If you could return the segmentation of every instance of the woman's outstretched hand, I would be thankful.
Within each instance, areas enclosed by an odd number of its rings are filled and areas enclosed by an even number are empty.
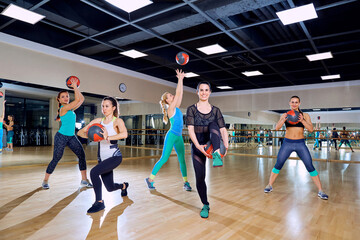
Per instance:
[[[176,72],[177,75],[176,75],[179,80],[181,78],[182,80],[185,76],[186,75],[184,71],[183,73],[183,70],[179,69],[181,70],[177,69]]]

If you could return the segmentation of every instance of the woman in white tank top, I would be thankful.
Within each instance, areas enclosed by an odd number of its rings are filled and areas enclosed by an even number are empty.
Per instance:
[[[99,123],[103,125],[103,132],[104,140],[99,142],[98,155],[98,164],[91,170],[90,175],[92,181],[96,199],[92,207],[88,209],[88,213],[98,212],[106,207],[102,198],[102,187],[101,178],[108,192],[115,191],[121,189],[121,196],[127,196],[127,189],[129,185],[126,181],[122,184],[114,183],[113,174],[113,170],[122,163],[122,155],[118,147],[117,140],[127,138],[128,134],[124,123],[122,119],[118,118],[119,114],[117,101],[111,97],[105,97],[102,102],[102,112],[105,118],[99,118],[95,119],[78,132],[79,137],[88,138],[87,133],[89,126],[95,123]]]

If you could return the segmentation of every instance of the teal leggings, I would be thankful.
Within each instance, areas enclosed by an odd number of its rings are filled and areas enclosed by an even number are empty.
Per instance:
[[[175,135],[175,134],[170,131],[166,134],[162,155],[158,162],[155,165],[152,171],[150,178],[153,179],[163,165],[164,164],[166,163],[169,158],[173,148],[174,147],[177,154],[180,166],[180,169],[183,177],[186,182],[187,180],[187,172],[185,160],[185,153],[184,142],[182,136]]]

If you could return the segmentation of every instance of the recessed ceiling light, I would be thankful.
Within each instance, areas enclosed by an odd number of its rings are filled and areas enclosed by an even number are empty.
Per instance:
[[[310,55],[306,55],[306,57],[307,57],[309,61],[314,61],[326,59],[333,58],[332,53],[330,52],[326,52],[322,53],[314,54]]]
[[[314,111],[320,111],[322,109],[316,108],[314,109],[312,110]]]
[[[185,77],[188,78],[200,76],[198,74],[191,72],[189,72],[185,74]]]
[[[32,24],[34,24],[46,17],[44,16],[36,13],[21,7],[19,7],[13,4],[11,4],[3,10],[1,14],[18,20],[26,22]]]
[[[153,3],[149,0],[111,0],[106,0],[106,1],[115,6],[125,11],[130,13],[131,12],[146,6]]]
[[[217,88],[222,89],[234,89],[232,87],[228,86],[217,86]]]
[[[132,50],[121,52],[119,53],[121,54],[135,59],[136,58],[145,57],[143,56],[147,56],[149,55],[140,52],[133,49],[134,50]]]
[[[221,46],[217,44],[213,44],[215,45],[211,45],[204,47],[198,48],[196,49],[208,55],[219,53],[220,53],[228,51]]]
[[[241,73],[244,74],[244,75],[249,77],[250,76],[254,76],[263,75],[263,73],[259,71],[246,71]]]
[[[321,79],[324,80],[336,79],[340,78],[340,74],[335,74],[337,75],[331,75],[321,76]]]
[[[300,7],[296,7],[291,9],[278,12],[276,12],[277,15],[283,24],[286,25],[294,23],[308,20],[313,19],[318,17],[315,9],[313,4],[308,4]]]
[[[345,108],[341,109],[346,111],[347,110],[351,110],[351,108]]]

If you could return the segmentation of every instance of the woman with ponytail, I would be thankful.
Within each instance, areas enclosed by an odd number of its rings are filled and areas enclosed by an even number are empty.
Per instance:
[[[105,97],[101,104],[104,117],[95,119],[77,133],[79,137],[88,138],[87,132],[89,127],[90,126],[96,123],[103,125],[102,132],[104,139],[98,143],[98,163],[90,172],[91,181],[92,181],[96,199],[93,205],[88,209],[87,213],[94,213],[106,208],[102,197],[102,182],[109,192],[121,190],[121,196],[127,196],[127,189],[130,183],[126,182],[122,183],[124,184],[114,183],[113,170],[121,164],[122,160],[122,154],[118,146],[118,140],[127,138],[128,133],[123,120],[119,116],[119,110],[118,103],[113,97]]]
[[[163,94],[159,103],[160,103],[164,116],[163,117],[163,121],[166,125],[170,119],[171,126],[169,130],[166,135],[164,143],[162,155],[159,161],[154,166],[150,176],[145,179],[147,185],[150,190],[155,189],[154,185],[154,180],[156,175],[160,169],[167,161],[174,147],[177,154],[180,165],[180,168],[184,183],[183,188],[187,191],[191,191],[192,189],[187,179],[187,170],[185,160],[185,153],[184,142],[182,137],[183,121],[183,115],[178,107],[180,107],[183,95],[183,78],[185,77],[185,73],[181,70],[176,70],[178,81],[178,83],[175,96],[167,92]]]
[[[75,100],[71,102],[70,101],[69,93],[65,90],[58,92],[57,100],[59,104],[58,115],[56,120],[60,119],[61,123],[61,127],[54,137],[54,146],[53,159],[49,164],[46,170],[45,176],[42,185],[42,189],[49,189],[48,181],[51,174],[52,174],[63,155],[65,147],[67,146],[75,153],[78,158],[79,164],[79,168],[81,173],[82,179],[80,183],[80,187],[86,187],[91,188],[92,184],[87,179],[86,166],[85,153],[81,144],[78,139],[75,135],[75,127],[76,117],[75,110],[80,107],[84,100],[83,96],[79,90],[75,81],[72,81],[71,86],[74,90],[75,96]]]
[[[314,130],[309,114],[302,112],[299,107],[300,105],[300,98],[297,96],[292,96],[289,103],[291,110],[299,111],[299,121],[297,124],[293,125],[287,122],[287,113],[283,114],[277,124],[275,129],[279,131],[285,123],[286,129],[285,137],[282,144],[277,157],[277,161],[272,171],[270,176],[268,185],[265,187],[264,192],[269,193],[273,190],[272,186],[279,174],[285,162],[289,157],[291,153],[295,151],[299,157],[303,162],[313,181],[318,189],[318,197],[324,200],[328,200],[328,195],[323,191],[320,179],[318,173],[314,167],[312,162],[312,158],[308,149],[305,143],[304,134],[304,127],[310,132]]]

